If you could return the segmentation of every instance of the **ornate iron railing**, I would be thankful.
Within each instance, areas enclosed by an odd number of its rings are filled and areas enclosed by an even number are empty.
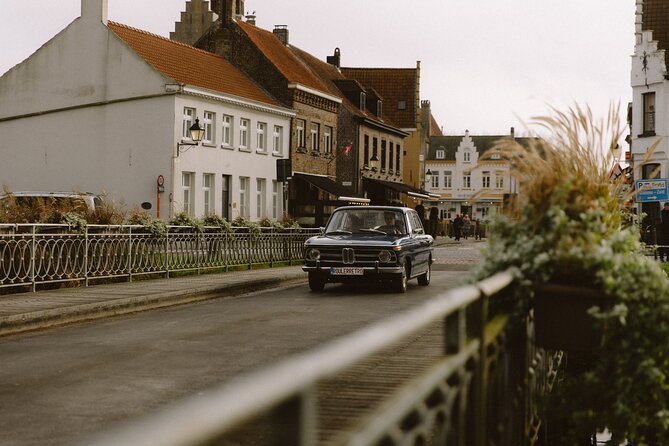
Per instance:
[[[158,274],[168,277],[172,272],[185,271],[226,270],[231,267],[243,267],[252,268],[256,265],[268,263],[270,267],[279,262],[301,262],[303,242],[309,237],[318,233],[319,229],[288,229],[262,228],[258,230],[242,227],[234,227],[229,233],[220,228],[206,227],[200,232],[191,227],[168,226],[166,233],[159,235],[148,232],[141,226],[127,225],[111,226],[89,225],[83,233],[74,233],[68,225],[23,224],[0,225],[0,288],[21,287],[31,286],[33,291],[40,285],[52,283],[79,281],[88,285],[91,280],[126,277],[128,281],[139,275]]]
[[[295,446],[334,445],[362,446],[381,445],[517,446],[536,444],[539,423],[535,405],[540,394],[550,387],[561,357],[535,348],[532,339],[533,328],[531,317],[512,317],[513,302],[508,291],[513,279],[512,272],[505,272],[475,284],[440,293],[419,307],[332,342],[315,351],[289,358],[277,364],[233,380],[218,388],[99,437],[90,443],[97,446],[124,445],[191,446],[198,445],[227,444],[233,434],[232,444],[251,444],[233,436],[241,432],[270,432],[271,436],[258,443]],[[437,325],[442,353],[436,355],[432,364],[425,368],[365,417],[359,418],[325,440],[319,429],[321,407],[324,403],[318,396],[319,386],[352,368],[358,363]],[[252,419],[251,428],[243,428]]]

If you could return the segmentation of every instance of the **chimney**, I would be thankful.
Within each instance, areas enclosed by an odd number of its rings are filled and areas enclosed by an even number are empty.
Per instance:
[[[254,13],[246,15],[246,21],[247,23],[255,26],[256,24],[256,18],[255,11],[252,12]]]
[[[636,0],[635,17],[635,39],[636,45],[640,45],[642,42],[643,20],[643,0]]]
[[[289,33],[287,25],[275,25],[273,32],[282,43],[287,46],[289,42]]]
[[[333,56],[327,56],[326,61],[327,63],[332,65],[336,67],[336,68],[340,68],[341,57],[340,54],[340,50],[339,48],[335,48]]]
[[[90,21],[94,21],[93,20],[102,22],[106,26],[108,22],[108,0],[81,0],[81,16],[83,20]]]
[[[513,126],[511,127],[510,128],[510,135],[513,140],[515,137],[515,130]]]

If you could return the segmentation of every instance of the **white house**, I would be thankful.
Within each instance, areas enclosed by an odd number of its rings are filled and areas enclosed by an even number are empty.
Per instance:
[[[458,214],[467,214],[473,219],[485,219],[499,210],[502,206],[505,198],[510,194],[517,193],[517,187],[514,179],[510,174],[508,161],[494,155],[489,159],[479,161],[479,157],[488,150],[494,150],[495,144],[500,138],[514,138],[513,127],[510,135],[488,136],[471,136],[467,130],[464,135],[450,136],[431,136],[426,168],[432,176],[426,187],[426,191],[440,195],[438,199],[423,203],[427,207],[436,206],[439,210],[439,217],[445,219],[453,219]],[[521,143],[525,138],[515,138]]]
[[[659,178],[664,179],[669,178],[669,73],[667,69],[666,50],[669,44],[669,5],[665,0],[636,0],[635,44],[631,67],[631,84],[633,91],[633,102],[629,111],[631,154],[630,164],[633,168],[633,176],[635,180]],[[638,210],[645,213],[650,219],[650,224],[659,222],[660,201],[638,203]],[[649,154],[649,148],[656,144],[655,149]]]
[[[283,188],[276,181],[276,161],[289,155],[290,121],[295,112],[279,105],[277,101],[222,57],[136,29],[107,20],[107,0],[82,0],[82,15],[25,60],[0,77],[0,152],[4,161],[0,165],[0,181],[11,190],[81,191],[106,194],[108,198],[132,208],[141,206],[163,219],[184,210],[195,217],[213,213],[232,219],[243,216],[253,219],[263,217],[278,218],[282,216]],[[188,130],[196,119],[204,129],[204,138],[199,145],[188,145]]]

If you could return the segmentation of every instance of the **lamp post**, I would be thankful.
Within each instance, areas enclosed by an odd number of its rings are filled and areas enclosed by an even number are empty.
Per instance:
[[[376,153],[374,153],[370,160],[370,167],[371,171],[375,172],[378,171],[379,166],[380,162],[378,157]]]
[[[424,182],[424,186],[427,190],[428,184],[429,182],[430,184],[433,174],[429,169],[429,167],[424,176],[425,181]]]
[[[185,142],[177,143],[177,158],[183,150],[183,153],[193,146],[197,146],[203,138],[204,134],[204,129],[200,126],[199,121],[197,117],[194,123],[189,129],[190,138],[193,142]]]

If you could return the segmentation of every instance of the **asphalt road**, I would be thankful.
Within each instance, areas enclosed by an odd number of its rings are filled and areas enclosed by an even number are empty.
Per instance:
[[[252,294],[153,311],[0,339],[0,445],[69,445],[121,422],[132,419],[185,396],[200,394],[234,376],[297,352],[303,351],[419,304],[440,291],[457,286],[468,274],[437,264],[429,287],[419,287],[413,279],[406,295],[381,292],[375,287],[348,287],[341,285],[327,285],[324,293],[310,293],[306,285],[288,287]]]

